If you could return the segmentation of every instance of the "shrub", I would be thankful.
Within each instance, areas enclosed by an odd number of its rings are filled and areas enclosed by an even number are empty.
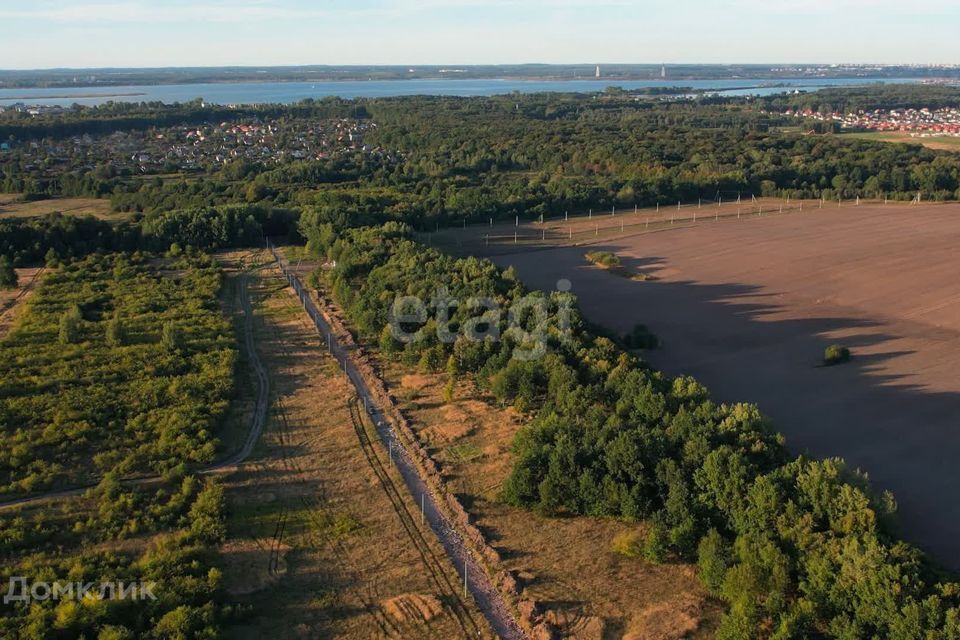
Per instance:
[[[591,251],[584,255],[590,262],[606,268],[613,268],[621,266],[621,259],[615,254],[608,251]]]
[[[632,349],[655,349],[660,345],[658,337],[649,330],[645,324],[637,324],[630,333],[623,335],[623,342],[626,347]]]
[[[631,558],[637,558],[641,556],[643,552],[643,540],[641,534],[637,531],[628,531],[615,536],[612,542],[611,547],[614,552],[620,555]]]
[[[184,345],[184,338],[182,330],[171,320],[163,325],[162,331],[161,344],[167,351],[175,352],[181,350]]]
[[[642,555],[649,562],[659,564],[666,560],[668,551],[667,546],[667,536],[663,527],[658,524],[652,524],[646,534],[643,543]]]
[[[824,352],[824,363],[827,365],[835,365],[849,361],[851,354],[849,348],[836,344],[834,344],[826,348]]]
[[[122,346],[126,338],[126,330],[119,312],[115,312],[108,323],[106,330],[106,339],[109,346]]]

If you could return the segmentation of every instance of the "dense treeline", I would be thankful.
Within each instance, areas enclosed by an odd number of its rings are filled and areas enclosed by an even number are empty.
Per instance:
[[[379,126],[364,140],[379,152],[357,151],[333,158],[297,161],[269,167],[233,162],[202,174],[172,178],[116,175],[109,167],[77,168],[51,177],[42,166],[27,166],[14,149],[0,160],[0,188],[33,196],[76,195],[110,197],[116,211],[170,210],[236,203],[263,203],[281,207],[318,206],[351,216],[376,216],[379,221],[398,220],[424,228],[438,223],[518,216],[530,218],[603,208],[754,195],[814,198],[886,197],[909,200],[922,190],[925,200],[950,200],[960,198],[960,155],[917,147],[903,148],[872,142],[790,132],[795,121],[769,112],[810,101],[843,101],[844,108],[866,105],[957,103],[954,89],[911,85],[839,90],[755,100],[709,97],[687,100],[635,99],[616,90],[596,95],[534,94],[478,98],[416,97],[329,102],[270,108],[273,115],[295,118],[301,113],[348,113],[372,118]]]
[[[322,224],[315,230],[303,229],[315,251],[337,261],[334,270],[319,273],[362,334],[379,342],[383,352],[433,371],[447,370],[451,376],[471,375],[501,402],[511,404],[531,418],[514,443],[515,465],[503,489],[504,500],[549,515],[592,515],[647,521],[647,557],[662,559],[669,555],[696,561],[705,586],[730,606],[718,632],[718,638],[839,638],[960,639],[960,584],[943,580],[919,551],[890,535],[893,499],[870,492],[866,478],[838,461],[789,456],[782,439],[752,404],[717,405],[704,387],[689,377],[670,379],[621,350],[614,342],[585,330],[568,294],[531,294],[551,311],[548,320],[529,310],[519,313],[520,327],[510,331],[505,313],[497,317],[484,308],[449,303],[483,294],[507,309],[525,294],[512,273],[475,258],[455,259],[407,240],[405,228],[395,225],[337,233]],[[408,335],[421,329],[421,339],[403,343],[389,325],[392,301],[398,293],[436,301],[430,312],[402,326]],[[461,334],[452,344],[438,339],[437,331],[457,334],[468,325],[498,328],[501,339],[468,340]],[[539,339],[549,345],[541,358],[512,358],[516,348],[526,352]]]
[[[218,207],[204,207],[152,212],[129,221],[114,224],[89,216],[85,217],[69,216],[56,213],[36,218],[9,218],[0,220],[0,255],[9,256],[17,266],[81,257],[97,251],[131,251],[142,250],[165,251],[175,244],[200,250],[210,250],[262,244],[264,235],[287,235],[293,228],[298,214],[293,211],[259,205],[226,205]]]

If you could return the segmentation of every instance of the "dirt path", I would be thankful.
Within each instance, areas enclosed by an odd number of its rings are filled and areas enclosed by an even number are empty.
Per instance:
[[[203,470],[205,474],[231,471],[248,458],[252,453],[254,448],[262,433],[266,420],[269,403],[269,378],[266,370],[257,352],[255,345],[253,326],[253,311],[249,296],[248,277],[244,272],[239,279],[239,296],[244,315],[244,343],[247,355],[255,375],[257,384],[257,396],[250,428],[246,439],[242,447],[232,456]]]
[[[346,347],[340,343],[329,325],[311,301],[305,288],[271,244],[270,249],[281,270],[297,294],[317,329],[327,340],[330,355],[337,360],[357,392],[358,399],[374,423],[378,436],[390,452],[390,461],[400,473],[411,495],[420,498],[423,517],[440,541],[464,582],[464,588],[472,594],[478,606],[500,638],[511,640],[526,638],[508,606],[490,580],[480,564],[472,555],[462,536],[445,516],[438,505],[440,501],[420,475],[416,465],[389,423],[383,410],[373,401],[374,395],[352,361]]]
[[[247,437],[242,447],[234,454],[223,460],[200,470],[201,474],[218,474],[232,471],[250,456],[262,432],[266,420],[269,394],[269,384],[266,371],[254,347],[253,324],[253,313],[249,299],[247,276],[243,273],[239,279],[239,296],[244,315],[244,343],[248,357],[256,376],[258,389],[256,403]],[[4,510],[53,500],[76,497],[97,486],[94,482],[83,486],[14,499],[0,503],[0,510]],[[159,481],[159,476],[122,479],[123,484],[136,486],[147,485]]]
[[[18,275],[21,279],[25,276],[29,275],[29,279],[27,283],[18,290],[14,296],[11,292],[3,292],[2,297],[2,303],[0,303],[0,337],[4,336],[12,325],[16,315],[16,311],[32,292],[36,284],[46,269],[46,267],[41,267],[37,269],[22,269],[18,270]],[[33,271],[32,275],[28,274]]]

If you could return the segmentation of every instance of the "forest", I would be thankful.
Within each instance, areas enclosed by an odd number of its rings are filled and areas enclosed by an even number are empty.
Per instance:
[[[271,108],[289,119],[304,113],[369,118],[378,126],[364,139],[369,149],[329,158],[262,164],[225,160],[220,167],[205,173],[153,177],[117,175],[109,166],[76,166],[55,175],[23,161],[16,147],[0,156],[0,189],[33,197],[62,195],[108,197],[117,211],[144,212],[244,203],[287,208],[315,206],[363,223],[397,220],[420,227],[496,218],[558,216],[568,211],[755,195],[798,198],[877,197],[910,200],[923,191],[925,201],[960,199],[960,157],[956,153],[800,133],[794,120],[770,113],[776,107],[797,106],[816,99],[847,108],[956,102],[956,91],[951,88],[895,85],[887,88],[848,89],[763,99],[704,97],[683,100],[636,97],[613,90],[598,95],[558,94],[505,95],[486,98],[411,97],[313,103]],[[27,122],[31,135],[50,137],[76,134],[90,122],[106,122],[111,127],[142,127],[158,119],[153,107],[142,114],[116,106],[47,121]],[[215,108],[171,107],[164,119],[229,117]]]
[[[409,227],[393,224],[337,232],[322,223],[302,230],[313,252],[337,262],[335,269],[316,273],[365,339],[378,345],[381,353],[427,371],[446,371],[451,378],[470,377],[500,403],[513,406],[529,419],[513,444],[515,464],[502,492],[502,500],[550,516],[595,516],[647,522],[642,554],[655,563],[676,560],[696,562],[705,587],[729,606],[716,636],[721,639],[830,637],[834,638],[949,639],[960,638],[960,585],[938,570],[920,551],[895,537],[895,499],[873,493],[866,478],[837,459],[819,460],[789,455],[779,434],[753,404],[717,405],[703,386],[690,377],[670,379],[624,349],[619,340],[597,334],[582,321],[570,293],[527,293],[512,272],[475,258],[456,259],[409,240]],[[398,292],[430,300],[441,285],[453,300],[484,294],[506,309],[526,294],[542,301],[551,311],[546,320],[532,313],[522,315],[522,332],[508,331],[505,317],[462,305],[445,317],[435,312],[405,331],[422,331],[422,339],[401,343],[389,327],[389,300]],[[455,335],[470,322],[496,326],[502,339],[476,341],[461,335],[452,344],[437,339],[438,329]],[[516,359],[512,353],[535,336],[550,345],[542,359]]]

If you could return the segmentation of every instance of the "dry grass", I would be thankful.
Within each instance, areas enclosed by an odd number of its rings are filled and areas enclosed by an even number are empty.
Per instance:
[[[939,136],[935,137],[912,137],[909,133],[899,132],[868,132],[866,133],[855,133],[841,134],[846,138],[853,138],[872,141],[918,145],[937,150],[960,151],[960,137]]]
[[[120,220],[126,218],[129,214],[111,211],[110,201],[105,199],[85,198],[58,198],[29,202],[19,202],[20,194],[0,194],[0,218],[25,217],[39,217],[55,212],[59,212],[65,215],[82,216],[91,215],[100,219],[109,220]]]
[[[259,270],[260,278],[251,280],[251,296],[257,312],[257,346],[271,377],[271,418],[253,459],[228,478],[229,540],[224,549],[226,583],[235,601],[252,606],[252,615],[227,633],[231,638],[441,638],[478,637],[472,626],[466,635],[453,609],[457,597],[429,572],[420,551],[415,547],[360,447],[346,403],[353,391],[326,352],[325,348],[273,268]],[[428,532],[424,535],[443,572],[457,585],[457,577],[436,539]],[[469,600],[466,611],[479,627],[482,637],[493,637],[481,615]],[[387,452],[376,442],[376,453],[385,464]],[[401,490],[411,512],[418,508]]]
[[[502,505],[497,498],[501,486],[512,465],[510,443],[523,421],[512,409],[497,409],[467,381],[457,386],[455,402],[447,403],[442,399],[446,375],[410,376],[401,365],[387,364],[385,375],[423,442],[431,447],[431,454],[440,464],[449,487],[462,498],[478,525],[533,599],[549,610],[546,617],[568,638],[610,638],[677,639],[709,636],[720,609],[704,595],[692,567],[684,565],[654,565],[613,552],[613,539],[636,528],[625,523],[591,518],[543,519],[529,512]]]

